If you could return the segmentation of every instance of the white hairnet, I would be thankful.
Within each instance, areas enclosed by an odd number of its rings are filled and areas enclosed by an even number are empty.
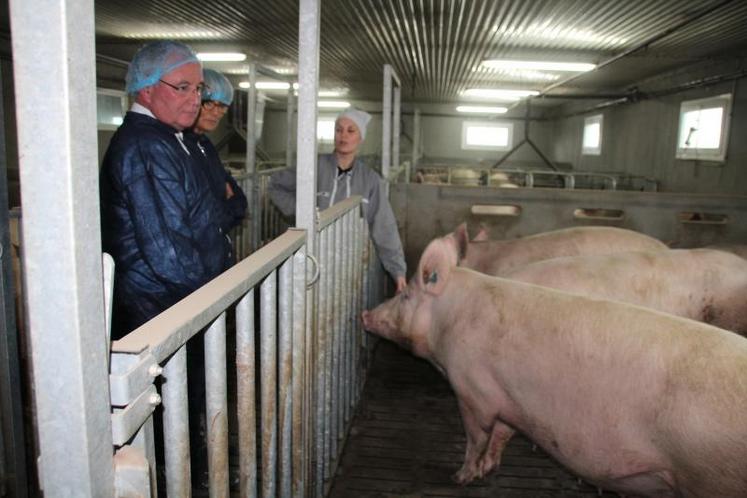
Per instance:
[[[352,120],[357,126],[361,136],[361,140],[365,139],[366,132],[366,128],[372,117],[372,116],[364,111],[359,110],[354,108],[348,108],[337,116],[336,122],[342,118],[346,118]]]

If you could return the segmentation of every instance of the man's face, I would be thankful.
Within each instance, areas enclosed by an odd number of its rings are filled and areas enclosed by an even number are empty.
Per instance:
[[[199,63],[187,63],[162,76],[161,80],[154,85],[141,91],[140,96],[141,101],[155,116],[158,120],[175,128],[181,130],[191,127],[199,114],[201,100],[201,96],[197,88],[202,86],[203,80],[202,69]]]

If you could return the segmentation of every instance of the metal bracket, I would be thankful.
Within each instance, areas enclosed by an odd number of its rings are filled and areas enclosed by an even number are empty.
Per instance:
[[[111,401],[112,406],[123,407],[128,405],[152,385],[155,378],[161,374],[162,369],[150,352],[146,351],[137,355],[122,353],[112,353],[111,358],[110,389]]]
[[[143,392],[135,401],[122,409],[118,408],[114,408],[111,415],[113,444],[116,446],[121,446],[128,442],[152,413],[157,405],[161,403],[161,397],[157,392],[155,386],[151,385],[148,389]]]

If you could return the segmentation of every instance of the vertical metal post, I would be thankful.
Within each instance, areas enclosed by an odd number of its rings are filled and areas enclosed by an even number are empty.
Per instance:
[[[42,487],[47,495],[113,497],[114,487],[107,352],[102,281],[99,202],[98,195],[98,160],[96,134],[94,7],[92,0],[45,1],[35,0],[10,0],[9,5],[14,67],[17,131],[23,204],[24,262],[36,397]],[[55,173],[50,175],[50,159]]]
[[[294,130],[295,100],[293,85],[290,85],[287,97],[287,130],[286,153],[286,167],[290,167],[294,165]]]
[[[254,337],[254,289],[252,289],[238,302],[236,310],[236,355],[237,377],[237,409],[239,432],[239,460],[240,482],[240,496],[250,498],[257,497],[256,408],[255,344]]]
[[[262,449],[261,462],[262,498],[276,497],[277,443],[277,377],[277,306],[276,285],[277,271],[272,271],[261,285],[260,295],[261,321],[260,341],[261,345],[260,359],[261,369],[261,409]]]
[[[385,181],[388,178],[391,165],[392,125],[391,116],[392,118],[392,77],[393,69],[391,65],[385,63],[383,71],[383,95],[382,118],[382,158],[381,173]]]
[[[248,233],[245,232],[245,236],[248,237],[248,242],[243,246],[249,248],[248,252],[241,255],[241,258],[246,257],[248,253],[257,250],[260,243],[259,238],[260,220],[258,172],[256,162],[256,136],[255,132],[256,124],[256,65],[252,63],[248,65],[249,77],[249,86],[247,93],[246,146],[245,173],[250,187],[246,193],[248,196],[248,204],[250,211],[250,229]]]
[[[188,414],[187,370],[186,345],[179,348],[164,365],[162,374],[164,381],[162,385],[163,430],[167,493],[167,497],[187,497],[191,494],[190,446]]]
[[[298,228],[305,229],[307,234],[306,246],[302,253],[304,258],[307,254],[314,256],[317,249],[316,234],[316,179],[317,145],[316,131],[317,125],[317,99],[319,80],[320,16],[321,0],[299,0],[299,60],[298,64],[299,74],[298,107],[296,126],[296,224]],[[316,292],[314,286],[306,292],[306,338],[309,345],[314,334],[315,321],[313,315],[316,309]],[[313,360],[307,350],[308,361],[305,366],[305,374],[308,381],[312,381]],[[311,428],[307,421],[307,428],[310,433]]]
[[[400,164],[400,138],[401,116],[401,87],[398,85],[393,88],[393,105],[392,128],[392,166],[398,171]]]
[[[317,348],[315,359],[318,364],[316,379],[316,389],[315,452],[316,456],[315,483],[315,497],[320,498],[324,495],[324,471],[327,453],[325,449],[327,416],[327,399],[326,390],[328,375],[327,365],[328,361],[328,329],[327,325],[328,315],[328,289],[330,272],[327,254],[328,228],[324,228],[319,234],[318,240],[319,244],[318,261],[320,273],[318,287],[318,311],[317,315],[318,327],[318,332],[316,340]]]
[[[415,109],[413,120],[413,139],[412,158],[411,165],[412,171],[417,171],[418,164],[420,156],[421,142],[421,113],[419,109]],[[410,182],[411,174],[407,172],[406,184]]]
[[[334,423],[332,457],[336,461],[340,453],[339,445],[341,441],[340,437],[343,431],[344,423],[342,415],[342,399],[341,394],[344,383],[342,376],[342,349],[343,303],[342,285],[343,281],[343,229],[342,220],[338,218],[334,223],[335,229],[334,235],[335,241],[333,246],[335,270],[334,305],[333,374],[334,385],[333,396],[333,411]]]
[[[292,428],[292,362],[293,300],[293,259],[291,256],[281,265],[279,274],[278,341],[278,408],[279,444],[278,448],[279,486],[278,492],[279,496],[291,496],[292,478],[291,466]]]
[[[363,257],[363,235],[362,224],[365,220],[360,216],[358,211],[355,221],[355,239],[356,243],[355,258],[356,292],[355,331],[354,329],[356,355],[355,360],[355,402],[358,402],[363,381],[361,357],[363,344],[362,337],[362,324],[359,318],[363,309],[364,298]]]
[[[306,496],[307,468],[310,467],[310,461],[305,463],[304,458],[308,456],[307,440],[305,432],[305,426],[315,413],[312,407],[304,407],[304,399],[307,395],[312,396],[311,390],[304,378],[307,352],[307,348],[312,348],[305,338],[306,326],[306,264],[305,249],[296,253],[293,258],[293,319],[292,339],[293,347],[292,356],[293,412],[292,416],[293,448],[292,464],[293,472],[292,497],[299,498]]]
[[[317,142],[316,134],[317,120],[317,99],[319,72],[320,0],[299,0],[299,84],[297,134],[297,162],[296,223],[298,227],[307,230],[307,251],[312,251],[315,246],[316,229],[315,222]]]
[[[207,436],[208,444],[209,488],[214,496],[229,496],[228,427],[227,379],[226,358],[226,316],[224,311],[205,332],[204,341],[205,362],[206,404]]]
[[[334,292],[336,281],[336,271],[334,247],[335,241],[335,225],[331,224],[325,229],[326,255],[328,280],[327,281],[327,297],[325,333],[325,347],[327,358],[325,368],[325,443],[325,458],[324,479],[331,479],[331,461],[333,457],[333,440],[335,432],[334,399],[334,358],[335,324],[334,315],[335,311]]]
[[[344,269],[345,280],[343,284],[345,302],[344,329],[344,343],[345,347],[344,366],[345,391],[344,396],[344,419],[347,424],[352,417],[352,388],[353,384],[352,367],[353,345],[352,339],[353,335],[353,309],[352,305],[353,289],[352,285],[353,279],[352,267],[353,255],[353,217],[358,214],[354,211],[350,211],[344,215],[344,259],[345,271]]]

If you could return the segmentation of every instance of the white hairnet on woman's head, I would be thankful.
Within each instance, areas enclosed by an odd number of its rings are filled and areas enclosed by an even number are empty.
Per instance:
[[[211,69],[204,69],[203,75],[205,86],[202,96],[202,101],[216,101],[228,106],[232,103],[234,90],[229,80],[223,74]]]
[[[354,108],[349,108],[344,111],[337,116],[336,122],[342,118],[346,118],[352,120],[357,126],[361,136],[361,140],[365,139],[366,132],[366,128],[372,117],[372,116],[364,111],[359,110]]]
[[[126,77],[126,93],[132,95],[144,88],[154,85],[165,75],[185,64],[192,63],[201,63],[190,47],[181,43],[172,41],[155,41],[147,44],[140,48],[133,58],[129,65]]]

